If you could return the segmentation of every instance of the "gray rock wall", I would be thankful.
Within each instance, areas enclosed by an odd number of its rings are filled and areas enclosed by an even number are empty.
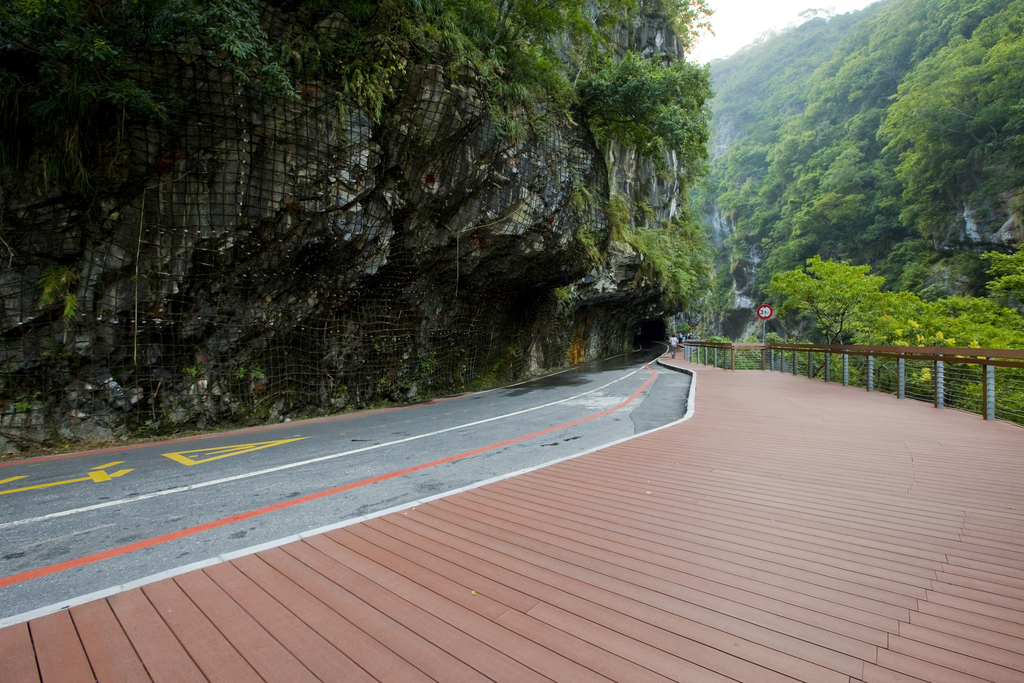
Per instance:
[[[10,172],[0,178],[0,213],[10,253],[0,272],[0,453],[58,440],[88,442],[229,423],[254,423],[465,389],[629,348],[637,321],[663,315],[658,287],[638,278],[640,256],[628,245],[611,245],[603,210],[609,178],[641,187],[664,212],[675,194],[622,150],[605,158],[585,128],[563,119],[518,144],[498,136],[473,74],[451,79],[438,64],[409,64],[397,99],[377,125],[325,83],[302,83],[295,101],[250,91],[202,63],[170,56],[155,76],[186,99],[187,116],[173,126],[137,125],[126,130],[113,161],[98,171],[90,197]],[[579,238],[585,231],[609,256],[596,260]],[[582,206],[571,199],[581,186],[592,199]]]

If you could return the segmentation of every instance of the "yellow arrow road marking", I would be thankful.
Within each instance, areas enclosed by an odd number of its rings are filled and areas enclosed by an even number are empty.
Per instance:
[[[274,441],[229,446],[225,446],[172,453],[164,453],[163,455],[186,466],[190,466],[255,451],[304,439],[309,437],[296,438]],[[197,459],[187,454],[208,454],[212,457]]]
[[[110,481],[113,478],[122,476],[134,470],[131,469],[123,469],[111,474],[101,470],[97,471],[94,470],[87,473],[86,477],[30,486],[19,488],[0,491],[0,495],[17,492],[39,489],[68,484],[87,481],[100,482]],[[0,481],[0,484],[18,479],[25,478],[25,476]]]

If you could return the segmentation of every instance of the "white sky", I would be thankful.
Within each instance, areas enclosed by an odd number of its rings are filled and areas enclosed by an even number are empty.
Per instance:
[[[699,40],[690,57],[691,61],[701,63],[728,56],[754,41],[759,35],[771,29],[779,30],[791,24],[802,23],[799,13],[810,8],[827,9],[836,14],[841,14],[868,6],[873,0],[709,0],[709,5],[714,12],[711,21],[715,36],[705,36]]]

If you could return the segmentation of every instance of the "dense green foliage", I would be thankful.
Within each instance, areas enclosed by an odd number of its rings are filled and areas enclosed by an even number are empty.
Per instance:
[[[699,165],[706,129],[704,102],[710,92],[705,71],[682,62],[666,70],[629,56],[620,69],[610,63],[610,33],[637,11],[637,0],[608,0],[597,5],[579,0],[270,0],[262,4],[248,0],[19,0],[0,6],[0,85],[0,161],[6,165],[32,160],[44,164],[48,181],[72,180],[82,190],[90,186],[89,169],[126,120],[173,119],[182,104],[151,77],[157,54],[166,53],[228,72],[240,86],[254,86],[296,98],[294,79],[323,80],[339,86],[344,96],[380,120],[410,60],[442,64],[453,81],[468,74],[481,80],[493,115],[506,137],[521,138],[553,114],[567,114],[581,102],[575,87],[582,82],[587,88],[582,104],[598,133],[611,133],[642,146],[644,154],[685,146]],[[678,0],[670,4],[684,43],[709,12],[705,4]],[[294,24],[281,35],[269,35],[272,14],[286,13]],[[654,97],[656,109],[624,109],[624,96]]]
[[[785,307],[811,314],[829,344],[851,343],[904,346],[933,346],[991,348],[1024,348],[1024,318],[1014,309],[1008,308],[991,299],[966,296],[951,296],[928,301],[911,292],[881,292],[882,277],[869,275],[869,266],[856,266],[815,257],[808,260],[806,267],[777,274],[773,277],[770,289],[785,300]],[[1001,266],[1018,277],[1024,277],[1024,267],[1005,263]]]
[[[68,0],[19,0],[0,6],[0,42],[7,44],[0,52],[0,166],[27,164],[38,166],[46,183],[66,182],[81,192],[92,187],[91,171],[102,158],[111,158],[126,121],[173,120],[180,102],[151,83],[153,54],[170,48],[190,59],[205,59],[212,67],[225,70],[238,83],[294,94],[285,71],[282,49],[273,46],[260,23],[256,5],[245,0],[210,0],[200,9],[184,0],[98,0],[75,2]]]
[[[685,61],[678,61],[667,67],[628,52],[618,64],[609,58],[600,70],[582,80],[579,87],[581,106],[590,113],[591,126],[600,141],[615,139],[639,152],[642,157],[654,159],[664,168],[666,151],[675,151],[691,175],[704,176],[709,127],[704,105],[712,96],[707,69]]]
[[[641,254],[641,272],[648,280],[659,283],[663,290],[666,302],[670,307],[681,309],[691,304],[709,285],[709,265],[712,254],[703,227],[684,210],[674,218],[659,225],[648,225],[650,218],[649,207],[631,206],[629,201],[620,194],[611,193],[605,211],[611,230],[611,240],[631,245]]]
[[[1017,304],[1024,303],[1024,250],[1018,249],[1013,255],[1006,255],[995,253],[985,254],[991,261],[990,273],[996,277],[988,283],[988,288],[1014,298]]]
[[[951,295],[984,296],[989,275],[981,253],[1001,246],[969,233],[964,214],[998,228],[1015,209],[1019,233],[1024,161],[1024,42],[1024,5],[1018,0],[892,0],[828,20],[814,19],[712,65],[717,95],[714,104],[715,153],[706,200],[734,230],[720,252],[711,305],[721,311],[733,307],[733,280],[725,274],[744,264],[756,273],[747,295],[766,296],[771,280],[815,256],[871,266],[884,280],[882,291],[911,291],[923,302]]]
[[[905,224],[916,225],[928,236],[940,236],[949,215],[961,208],[965,193],[972,204],[982,206],[1005,191],[1016,194],[1016,209],[1024,208],[1024,109],[1020,106],[1024,100],[1024,2],[1019,0],[980,23],[970,36],[954,35],[949,44],[922,61],[900,85],[896,102],[890,108],[879,135],[891,148],[903,150],[895,173],[904,182],[906,203],[901,216]]]
[[[663,54],[649,61],[630,53],[615,61],[613,33],[634,22],[644,3],[632,0],[303,0],[16,0],[0,5],[0,141],[0,167],[29,170],[28,176],[91,198],[122,157],[121,138],[128,127],[144,124],[173,126],[188,106],[168,64],[188,63],[200,77],[221,73],[236,84],[235,95],[299,98],[302,83],[328,83],[340,92],[344,105],[361,107],[376,124],[398,97],[405,73],[412,62],[442,65],[450,82],[480,88],[501,136],[519,142],[560,118],[586,123],[601,142],[617,139],[665,170],[670,151],[676,151],[683,193],[705,170],[709,115],[704,103],[711,97],[708,69]],[[634,242],[675,297],[689,298],[700,286],[707,257],[689,218],[633,230]],[[685,49],[710,13],[704,0],[663,0],[661,4]]]
[[[780,310],[781,315],[794,309],[813,316],[829,344],[841,344],[849,337],[851,328],[862,315],[865,304],[874,301],[879,293],[884,278],[877,276],[869,276],[870,266],[853,266],[832,261],[822,261],[820,257],[816,256],[808,260],[806,269],[799,268],[774,275],[769,290],[783,297],[784,303]]]

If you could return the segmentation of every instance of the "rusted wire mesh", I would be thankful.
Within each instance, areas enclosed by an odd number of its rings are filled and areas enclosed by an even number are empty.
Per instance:
[[[245,85],[198,57],[168,51],[154,56],[152,72],[136,74],[138,81],[180,103],[173,122],[117,120],[88,193],[45,183],[32,164],[0,174],[3,255],[0,292],[0,451],[57,439],[103,440],[132,433],[162,433],[185,424],[243,423],[339,411],[346,407],[452,391],[564,362],[571,337],[574,308],[551,292],[586,275],[585,242],[608,240],[599,198],[607,195],[607,174],[590,138],[567,121],[538,126],[521,141],[499,137],[471,72],[454,77],[437,65],[409,65],[397,99],[376,124],[329,85],[294,73],[295,97]]]

